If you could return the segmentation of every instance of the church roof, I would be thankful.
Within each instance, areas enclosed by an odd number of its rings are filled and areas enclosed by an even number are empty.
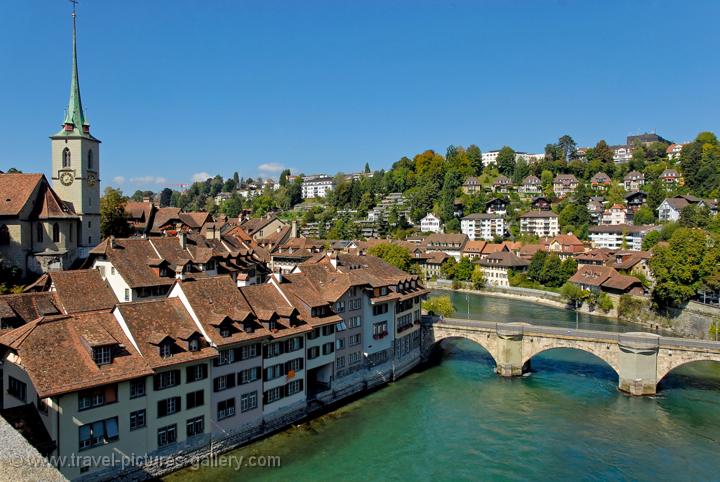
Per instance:
[[[49,184],[43,174],[8,173],[10,174],[0,174],[0,217],[5,216],[15,217],[19,215],[25,206],[32,201],[33,209],[29,215],[30,219],[74,218],[76,215],[71,205],[62,201]],[[34,193],[36,198],[31,199]]]
[[[76,15],[73,10],[72,61],[72,68],[70,92],[68,107],[63,122],[63,128],[52,137],[83,137],[100,142],[89,133],[89,123],[83,109],[80,93],[78,69],[77,64],[76,20]]]

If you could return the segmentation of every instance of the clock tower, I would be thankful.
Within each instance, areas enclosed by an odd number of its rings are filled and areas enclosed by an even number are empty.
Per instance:
[[[51,137],[52,159],[52,181],[55,192],[65,201],[71,203],[75,211],[80,217],[77,239],[81,257],[86,257],[89,249],[100,243],[100,157],[99,152],[100,140],[91,135],[89,122],[85,116],[81,102],[77,62],[76,27],[76,13],[73,7],[72,60],[72,71],[69,102],[61,130]]]

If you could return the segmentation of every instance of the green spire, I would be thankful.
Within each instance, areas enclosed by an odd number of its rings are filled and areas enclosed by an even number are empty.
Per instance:
[[[79,83],[77,61],[76,28],[76,14],[73,8],[72,18],[73,16],[73,29],[72,44],[73,50],[72,71],[72,75],[69,102],[67,112],[64,120],[64,124],[71,124],[82,133],[83,127],[86,123],[82,106]]]

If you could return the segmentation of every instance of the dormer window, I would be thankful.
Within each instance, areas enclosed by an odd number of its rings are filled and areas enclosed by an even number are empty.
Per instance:
[[[228,326],[222,326],[219,328],[220,336],[224,338],[230,337],[231,334]]]
[[[93,355],[93,360],[98,366],[112,363],[112,346],[103,346],[101,347],[95,347],[92,349]]]
[[[166,342],[164,343],[163,343],[159,346],[159,350],[161,358],[168,358],[172,357],[172,347],[170,343]]]
[[[188,350],[191,352],[196,352],[200,350],[200,343],[198,338],[194,337],[188,341]]]
[[[245,333],[254,333],[255,328],[252,323],[248,322],[245,322],[243,326]]]

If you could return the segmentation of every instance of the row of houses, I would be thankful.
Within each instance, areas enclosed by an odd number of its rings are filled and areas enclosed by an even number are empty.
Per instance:
[[[319,257],[297,267],[292,274],[271,276],[266,283],[240,287],[230,275],[174,277],[164,295],[138,301],[118,299],[99,269],[51,273],[30,292],[0,297],[0,347],[2,351],[3,412],[28,421],[26,426],[40,427],[33,436],[45,455],[101,457],[116,454],[172,455],[189,451],[215,440],[239,435],[307,410],[310,403],[331,401],[338,397],[395,378],[414,366],[420,358],[420,300],[427,293],[417,278],[374,258],[341,253]],[[66,477],[96,476],[99,467],[59,467]]]

